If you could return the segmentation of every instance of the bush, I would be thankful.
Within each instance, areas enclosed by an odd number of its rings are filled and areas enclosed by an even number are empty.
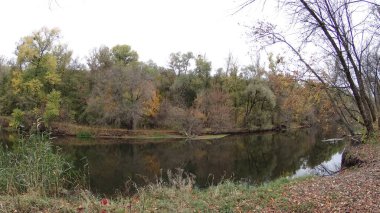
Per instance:
[[[50,140],[44,135],[30,135],[27,139],[20,137],[20,139],[13,145],[11,150],[2,148],[0,146],[0,192],[16,194],[27,192],[33,192],[42,195],[57,195],[59,191],[69,184],[71,179],[70,175],[72,166],[67,162],[63,156],[56,152]]]

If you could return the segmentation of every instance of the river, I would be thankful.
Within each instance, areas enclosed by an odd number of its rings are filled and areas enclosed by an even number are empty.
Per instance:
[[[126,193],[126,182],[132,182],[138,186],[142,186],[159,178],[166,178],[167,170],[175,171],[182,168],[185,173],[194,174],[197,187],[206,187],[227,179],[247,182],[251,184],[258,184],[274,180],[280,177],[296,177],[313,174],[326,175],[326,170],[339,170],[342,153],[344,146],[344,142],[332,143],[322,142],[327,136],[312,128],[281,133],[272,133],[233,135],[219,139],[209,140],[195,140],[191,141],[181,140],[119,140],[81,139],[70,137],[55,139],[55,143],[62,148],[62,152],[75,162],[75,167],[80,168],[86,165],[91,190],[96,193],[110,195],[116,193]]]

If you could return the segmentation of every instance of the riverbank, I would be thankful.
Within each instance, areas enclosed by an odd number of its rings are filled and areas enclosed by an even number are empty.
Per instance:
[[[287,127],[275,128],[271,126],[262,128],[250,129],[239,128],[214,130],[208,129],[203,129],[200,135],[189,138],[182,134],[178,131],[174,130],[158,129],[143,129],[131,130],[119,128],[104,127],[92,126],[81,125],[69,123],[61,122],[53,122],[52,125],[53,134],[57,136],[67,136],[88,137],[108,139],[187,139],[197,140],[208,139],[216,139],[230,135],[237,134],[260,133],[278,131],[285,131]],[[295,126],[288,129],[295,129],[306,128],[306,126]]]
[[[217,130],[207,129],[203,129],[199,135],[188,137],[176,130],[158,129],[143,129],[131,130],[120,128],[115,128],[103,126],[93,126],[83,125],[66,122],[54,122],[50,125],[52,136],[68,136],[82,138],[116,139],[179,139],[202,140],[218,139],[230,135],[240,134],[259,133],[282,131],[289,129],[296,129],[307,128],[311,126],[301,126],[293,125],[289,127],[284,126],[276,127],[270,126],[251,129],[240,128],[222,129]],[[10,117],[0,116],[0,130],[9,130]]]
[[[144,129],[132,130],[117,128],[101,127],[80,125],[76,124],[59,122],[52,123],[52,136],[71,136],[81,138],[87,138],[110,139],[169,139],[184,139],[199,140],[216,139],[223,138],[229,134],[222,133],[214,134],[206,131],[200,135],[194,136],[189,138],[185,136],[179,132],[174,130],[156,129]]]
[[[60,197],[55,198],[40,196],[31,192],[21,195],[0,195],[0,212],[45,212],[157,212],[171,212],[176,211],[191,212],[195,211],[228,212],[325,212],[376,212],[380,207],[380,145],[376,143],[357,146],[350,149],[348,156],[359,159],[358,164],[349,168],[345,168],[336,175],[327,177],[310,177],[298,179],[290,179],[282,178],[276,181],[256,187],[242,183],[235,183],[228,180],[206,189],[199,189],[195,187],[191,176],[184,176],[180,173],[173,176],[169,183],[159,181],[143,188],[139,188],[134,196],[130,197],[122,196],[112,199],[95,196],[87,191],[79,190],[71,192],[62,192]]]

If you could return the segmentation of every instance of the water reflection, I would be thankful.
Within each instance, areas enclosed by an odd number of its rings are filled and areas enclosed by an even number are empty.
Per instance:
[[[320,142],[325,136],[312,129],[283,133],[251,135],[238,135],[226,137],[222,139],[203,141],[178,141],[150,143],[140,143],[143,141],[110,141],[103,143],[90,144],[96,141],[88,141],[87,145],[75,145],[79,139],[71,138],[60,139],[56,142],[62,147],[64,153],[74,160],[78,168],[83,166],[83,156],[88,159],[90,182],[93,192],[111,194],[117,190],[123,191],[125,182],[130,179],[134,181],[139,185],[143,185],[147,181],[154,181],[156,177],[161,175],[162,170],[181,168],[188,172],[195,174],[198,186],[204,187],[210,184],[217,183],[224,178],[242,179],[254,183],[259,183],[272,180],[282,176],[303,175],[313,173],[311,169],[332,158],[340,162],[341,152],[344,146],[343,142],[332,144]]]

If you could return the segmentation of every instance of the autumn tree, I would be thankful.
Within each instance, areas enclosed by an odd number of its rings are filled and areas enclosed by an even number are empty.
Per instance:
[[[38,117],[42,117],[46,123],[48,123],[59,116],[61,98],[60,96],[59,87],[62,83],[61,79],[62,71],[66,69],[70,62],[71,58],[71,51],[68,50],[66,45],[59,43],[60,33],[58,29],[54,29],[42,28],[42,29],[22,38],[18,44],[16,52],[17,60],[11,72],[9,99],[11,103],[8,107],[13,110],[18,109],[25,111],[28,116],[34,121]]]
[[[364,52],[378,41],[379,37],[376,24],[371,24],[376,21],[376,16],[377,12],[372,12],[373,7],[380,7],[375,1],[332,0],[331,0],[302,0],[298,1],[285,1],[283,8],[292,15],[292,24],[299,27],[300,46],[289,40],[284,34],[277,30],[274,24],[266,22],[260,22],[253,27],[252,26],[251,35],[255,40],[266,42],[266,44],[282,43],[288,46],[305,66],[307,70],[313,74],[326,88],[329,88],[329,79],[321,72],[321,68],[306,60],[302,51],[306,48],[314,47],[322,51],[324,59],[329,58],[337,63],[336,69],[327,72],[327,77],[331,77],[332,72],[339,72],[344,78],[342,84],[333,86],[347,89],[345,93],[351,95],[355,103],[359,115],[369,135],[374,132],[373,123],[377,118],[377,114],[373,100],[365,86],[365,76],[363,70]],[[246,2],[242,7],[252,4],[256,0],[251,0]],[[360,11],[365,11],[366,16]]]
[[[134,130],[139,125],[139,121],[145,116],[153,116],[158,112],[159,98],[154,82],[149,72],[150,67],[143,63],[137,61],[138,57],[136,52],[132,50],[129,45],[118,45],[110,49],[107,47],[102,47],[92,53],[88,61],[91,72],[92,85],[90,94],[87,101],[87,107],[85,111],[88,122],[92,124],[109,125],[117,127],[126,127]]]
[[[233,124],[232,119],[232,102],[228,94],[224,91],[218,88],[210,88],[212,89],[205,90],[200,93],[195,101],[195,105],[198,110],[204,115],[205,122],[204,126],[210,128],[215,131],[219,131],[223,129],[227,129],[231,128]]]
[[[160,120],[162,121],[164,127],[165,127],[179,131],[180,133],[189,138],[193,137],[200,134],[204,127],[205,119],[205,115],[201,112],[195,107],[191,107],[187,108],[174,105],[169,101],[165,100],[163,103],[159,113]]]

